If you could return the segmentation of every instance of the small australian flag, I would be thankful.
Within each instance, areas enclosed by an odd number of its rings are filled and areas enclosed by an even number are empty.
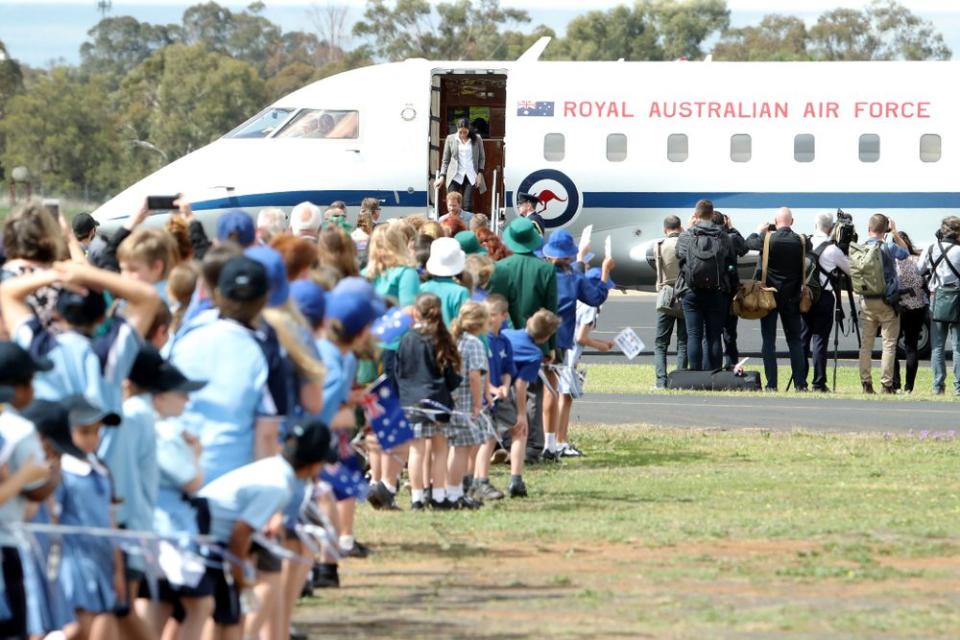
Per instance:
[[[381,377],[363,398],[362,404],[367,417],[382,449],[388,451],[412,439],[414,434],[412,429],[404,414],[397,395],[390,382],[386,377]]]
[[[344,460],[331,467],[325,468],[321,473],[321,479],[330,485],[337,500],[341,501],[349,499],[365,500],[369,490],[369,484],[364,476],[360,455],[354,454],[351,459]]]
[[[554,116],[554,101],[519,101],[517,107],[517,116],[524,116],[550,117]]]
[[[413,323],[413,318],[401,308],[395,308],[384,315],[374,322],[372,330],[377,339],[383,343],[390,343],[399,339],[409,330]]]

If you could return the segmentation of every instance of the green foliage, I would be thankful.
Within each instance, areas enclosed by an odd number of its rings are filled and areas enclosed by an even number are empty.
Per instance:
[[[803,20],[794,16],[772,14],[764,16],[758,25],[732,29],[728,30],[713,49],[713,58],[719,60],[762,61],[795,61],[808,60],[807,44],[809,37],[806,25]]]
[[[129,16],[104,18],[88,31],[89,40],[80,46],[81,70],[89,74],[103,75],[115,86],[128,73],[151,55],[155,51],[179,40],[181,36],[180,28],[176,25],[155,25],[137,20]]]
[[[0,136],[6,137],[2,156],[3,164],[8,167],[24,165],[40,178],[45,188],[67,194],[105,193],[120,187],[118,181],[122,152],[119,136],[119,122],[111,107],[105,80],[100,75],[81,79],[74,69],[58,67],[45,74],[30,91],[15,96],[7,102],[5,115],[0,124]]]

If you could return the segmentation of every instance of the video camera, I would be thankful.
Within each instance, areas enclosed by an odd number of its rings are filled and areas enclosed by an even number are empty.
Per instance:
[[[836,244],[845,255],[849,255],[849,249],[851,242],[857,242],[858,238],[853,221],[852,215],[845,212],[838,207],[836,217],[836,221],[833,230],[832,236]]]

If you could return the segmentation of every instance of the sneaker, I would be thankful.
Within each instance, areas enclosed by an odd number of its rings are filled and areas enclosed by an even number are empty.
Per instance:
[[[566,443],[565,445],[558,450],[560,457],[582,457],[583,455],[581,451],[575,447]]]
[[[863,393],[871,395],[875,394],[873,386],[871,382],[862,382],[862,389]]]
[[[539,464],[544,461],[544,460],[541,454],[534,454],[528,453],[525,459],[525,465],[534,465]]]
[[[492,464],[509,464],[509,452],[505,449],[498,449],[492,454],[491,461]]]
[[[551,451],[546,449],[542,452],[541,457],[544,462],[559,462],[561,455],[559,451]]]
[[[338,572],[338,565],[334,564],[315,564],[313,570],[312,585],[314,589],[333,588],[339,588],[340,584]]]
[[[392,493],[384,487],[384,491],[387,496],[390,496],[386,500],[382,509],[390,511],[400,511],[402,510],[396,501],[396,495]]]
[[[480,509],[483,505],[483,503],[469,496],[461,496],[457,501],[458,509],[467,510],[475,510]]]
[[[528,497],[526,486],[522,479],[518,481],[511,481],[507,489],[508,495],[512,498]]]
[[[411,504],[411,511],[422,511],[426,509],[425,505],[423,501],[413,501]]]
[[[355,541],[352,547],[346,554],[347,557],[362,559],[368,557],[371,552],[368,546]]]
[[[474,489],[471,495],[474,499],[481,501],[493,501],[502,499],[505,497],[503,493],[495,488],[488,480],[482,480],[474,482]]]

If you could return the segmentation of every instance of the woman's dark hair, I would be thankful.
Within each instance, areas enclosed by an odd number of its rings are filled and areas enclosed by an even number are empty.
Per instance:
[[[899,234],[906,247],[905,247],[910,255],[919,255],[920,253],[915,247],[911,239],[907,233],[903,232],[899,232]]]
[[[64,258],[68,254],[59,223],[46,207],[38,201],[31,201],[8,217],[3,226],[3,246],[6,260],[23,259],[43,263],[50,263]]]
[[[436,364],[439,371],[444,372],[448,366],[455,370],[459,370],[461,363],[458,349],[443,321],[440,298],[433,293],[422,293],[417,296],[414,306],[420,321],[417,327],[418,332],[433,339],[436,352]]]
[[[434,237],[424,234],[420,234],[415,238],[414,251],[415,257],[420,268],[425,269],[426,263],[429,258],[430,252],[430,248],[434,240]]]
[[[960,237],[960,217],[954,216],[948,216],[942,220],[940,232],[941,237],[948,240],[955,241]]]
[[[477,138],[477,134],[476,130],[472,127],[470,121],[465,118],[459,118],[456,122],[456,128],[459,132],[460,129],[468,129],[468,137],[471,142],[476,142]]]

